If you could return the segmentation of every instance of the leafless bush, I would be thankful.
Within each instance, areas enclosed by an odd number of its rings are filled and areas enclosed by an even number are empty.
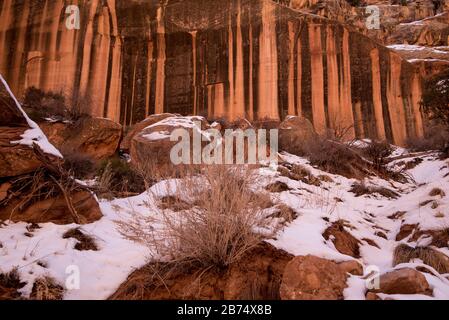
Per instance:
[[[375,169],[380,172],[386,170],[385,166],[387,163],[386,159],[392,154],[393,150],[391,146],[388,142],[382,141],[373,141],[368,144],[368,146],[362,149],[364,155],[372,162]]]
[[[118,157],[113,157],[113,158],[106,160],[101,163],[97,172],[97,194],[101,197],[110,198],[115,196],[119,197],[139,194],[145,191],[147,188],[144,177],[132,166],[125,160]]]
[[[119,223],[119,229],[126,238],[143,243],[154,251],[176,263],[183,264],[195,264],[205,268],[212,267],[224,268],[241,258],[244,253],[258,244],[263,239],[269,235],[259,231],[267,228],[267,222],[261,213],[263,204],[259,203],[259,199],[249,188],[253,175],[248,169],[238,166],[205,166],[200,176],[193,176],[182,179],[177,188],[177,198],[191,203],[192,208],[175,213],[171,211],[163,210],[157,213],[156,217],[144,217],[136,214],[129,222]]]

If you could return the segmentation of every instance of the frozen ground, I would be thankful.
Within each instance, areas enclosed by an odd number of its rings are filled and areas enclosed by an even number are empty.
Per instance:
[[[295,255],[310,254],[337,261],[355,259],[338,252],[332,242],[324,239],[321,233],[334,222],[344,220],[352,227],[350,233],[361,241],[359,262],[365,267],[376,266],[382,273],[391,270],[393,250],[399,243],[404,242],[411,246],[426,245],[429,239],[422,238],[415,242],[408,242],[408,237],[399,242],[394,239],[403,224],[419,224],[421,230],[442,229],[449,226],[449,197],[430,197],[429,192],[434,188],[439,188],[449,195],[449,165],[447,161],[438,160],[436,153],[407,154],[406,150],[398,148],[393,155],[399,159],[392,162],[392,166],[418,158],[423,160],[418,166],[406,171],[414,181],[403,184],[376,178],[367,179],[364,184],[387,187],[400,194],[399,199],[390,199],[377,194],[373,194],[357,197],[349,191],[356,180],[324,172],[310,166],[304,158],[282,153],[285,162],[301,164],[315,176],[328,175],[333,182],[325,182],[319,187],[285,177],[265,168],[258,171],[262,178],[256,188],[275,181],[281,181],[287,184],[291,190],[270,195],[293,208],[298,214],[297,218],[283,229],[271,243]],[[73,271],[73,265],[80,271],[80,289],[66,290],[65,299],[104,299],[111,295],[133,270],[142,266],[151,258],[159,258],[145,247],[123,238],[117,229],[116,221],[125,220],[132,214],[156,214],[154,197],[170,193],[175,183],[171,180],[152,187],[151,191],[135,197],[99,202],[104,218],[92,224],[81,226],[81,230],[94,238],[99,251],[79,251],[74,249],[77,239],[63,239],[64,232],[78,226],[74,225],[59,226],[52,224],[43,224],[29,235],[26,223],[7,223],[0,227],[0,272],[7,272],[17,267],[23,281],[28,283],[21,291],[25,297],[30,294],[34,279],[44,275],[53,276],[59,283],[64,284]],[[449,299],[449,281],[441,275],[424,274],[434,291],[434,299]],[[360,277],[353,276],[348,279],[348,287],[344,293],[346,299],[363,299],[365,295],[365,281]],[[426,296],[397,295],[393,299],[430,299]],[[425,200],[438,201],[439,207],[433,210],[431,205],[419,206]],[[399,211],[406,212],[401,218],[395,220],[388,217]],[[372,239],[379,247],[373,246],[361,239]],[[375,234],[380,230],[386,234],[387,240]],[[437,249],[449,256],[449,249]],[[416,267],[421,261],[414,261],[411,265]]]

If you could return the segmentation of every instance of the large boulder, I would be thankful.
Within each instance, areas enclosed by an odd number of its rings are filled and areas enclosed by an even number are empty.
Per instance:
[[[285,151],[293,153],[297,152],[300,147],[304,144],[317,138],[317,134],[311,122],[307,119],[302,117],[294,116],[288,116],[279,126],[279,149]]]
[[[386,273],[380,276],[380,289],[371,291],[377,293],[394,294],[427,294],[431,292],[429,285],[424,275],[420,272],[414,269],[408,268],[403,268]]]
[[[307,256],[298,256],[288,263],[284,271],[283,277],[280,290],[280,295],[282,299],[287,300],[338,300],[343,299],[343,291],[346,286],[347,273],[345,272],[345,268],[341,267],[335,262],[314,256],[309,255]]]
[[[54,146],[66,153],[78,153],[83,154],[95,160],[101,160],[111,157],[117,151],[122,134],[122,126],[108,119],[102,118],[83,117],[73,123],[67,122],[55,122],[49,121],[40,123],[40,127]]]
[[[0,127],[0,177],[10,177],[32,172],[42,165],[41,161],[36,156],[32,148],[26,145],[13,142],[23,139],[20,137],[30,128],[24,127]],[[2,108],[0,105],[0,111]]]
[[[55,196],[47,199],[40,200],[21,210],[18,210],[20,203],[23,199],[19,198],[13,200],[5,207],[0,206],[0,221],[5,220],[10,220],[14,222],[43,223],[51,222],[57,224],[69,224],[74,223],[87,224],[99,220],[102,216],[98,203],[93,195],[88,191],[77,191],[71,193],[69,196],[76,211],[76,217],[72,216],[68,205],[64,195]]]
[[[131,161],[137,168],[145,170],[148,165],[165,166],[171,164],[170,155],[171,149],[179,142],[170,140],[171,133],[177,129],[186,129],[189,134],[190,138],[192,138],[194,129],[202,135],[202,131],[208,129],[209,125],[204,117],[196,116],[185,117],[181,116],[172,116],[146,127],[132,138],[130,150]]]
[[[167,118],[175,116],[181,116],[177,114],[166,113],[162,113],[164,114],[156,114],[148,116],[146,119],[140,122],[133,125],[124,137],[120,145],[120,149],[124,150],[125,151],[129,151],[131,144],[132,139],[143,130],[147,127],[152,125]]]
[[[0,76],[0,174],[0,178],[10,177],[32,172],[42,165],[41,161],[37,158],[33,150],[33,144],[37,144],[50,157],[55,161],[58,161],[59,153],[53,146],[49,145],[47,139],[38,126],[26,116],[15,98],[12,94],[6,82]]]
[[[244,253],[240,260],[225,268],[203,268],[194,266],[177,271],[171,266],[167,268],[175,271],[162,274],[163,277],[154,277],[155,266],[151,264],[133,272],[110,298],[120,300],[138,299],[143,300],[165,300],[172,299],[179,300],[183,299],[208,300],[279,300],[279,287],[286,265],[294,257],[284,251],[276,248],[267,243],[262,243]]]
[[[102,214],[94,195],[84,187],[78,184],[69,173],[65,172],[61,165],[62,157],[58,150],[51,144],[39,126],[28,117],[10,90],[4,79],[0,76],[0,124],[0,221],[5,220],[33,222],[51,222],[63,224],[75,223],[87,223],[100,219]]]

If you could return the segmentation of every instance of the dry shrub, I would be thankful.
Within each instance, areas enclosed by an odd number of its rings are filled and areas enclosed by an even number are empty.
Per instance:
[[[194,206],[190,209],[177,213],[166,211],[158,212],[156,217],[143,217],[137,214],[130,220],[124,223],[118,223],[121,233],[127,238],[144,244],[164,257],[179,265],[192,264],[206,268],[213,267],[224,268],[241,258],[243,254],[261,242],[266,236],[259,231],[267,227],[267,222],[261,213],[263,204],[258,203],[258,198],[249,188],[254,176],[245,166],[205,166],[201,176],[193,176],[180,180],[177,190],[177,198],[187,200]]]
[[[117,156],[101,162],[97,174],[98,178],[97,183],[97,195],[107,198],[133,195],[143,193],[146,189],[146,184],[143,176],[125,160]]]
[[[441,274],[445,274],[449,273],[449,257],[438,251],[429,247],[419,247],[413,248],[405,244],[400,244],[395,248],[394,252],[393,261],[393,265],[395,266],[402,263],[407,263],[414,259],[419,259],[423,261],[423,263],[430,266],[436,270]]]
[[[94,240],[91,236],[87,235],[80,230],[80,228],[74,228],[69,230],[63,234],[63,239],[65,239],[72,238],[77,240],[78,241],[74,248],[77,250],[82,251],[89,251],[87,250],[97,251],[98,249],[97,245],[96,245]]]
[[[330,173],[342,175],[349,178],[362,178],[369,174],[368,168],[371,166],[365,160],[347,145],[337,142],[324,139],[315,139],[317,140],[308,142],[304,147],[305,155],[310,161],[312,165],[316,165],[321,169]]]
[[[45,118],[56,118],[62,120],[64,119],[69,120],[77,120],[87,114],[83,111],[90,109],[88,108],[93,104],[93,100],[91,96],[77,93],[67,92],[60,92],[44,91],[35,87],[28,87],[25,92],[23,100],[23,108],[32,119],[38,122],[43,120]]]
[[[81,191],[90,191],[87,187],[78,183],[73,177],[71,172],[66,170],[62,165],[61,161],[45,154],[37,144],[33,144],[33,149],[36,157],[42,162],[43,166],[31,173],[12,178],[9,182],[11,185],[6,197],[0,201],[0,208],[10,206],[14,206],[11,211],[10,218],[24,210],[37,202],[55,197],[64,196],[71,217],[75,223],[83,223],[83,218],[78,213],[73,203],[71,194]]]
[[[21,282],[17,269],[16,268],[8,273],[0,273],[0,300],[7,300],[20,299],[21,295],[18,290],[25,286],[26,283]]]
[[[415,151],[427,151],[431,150],[433,151],[437,150],[442,152],[442,157],[447,157],[448,148],[449,144],[449,130],[445,126],[431,123],[427,129],[424,137],[420,138],[415,137],[407,140],[407,146],[410,150]]]
[[[34,300],[62,300],[64,293],[64,288],[56,282],[53,278],[47,277],[43,277],[38,279],[34,282],[30,298]]]
[[[385,166],[387,162],[387,158],[392,154],[393,150],[391,146],[388,142],[382,141],[373,141],[368,144],[368,146],[362,149],[365,156],[372,162],[375,169],[379,171],[385,170]]]

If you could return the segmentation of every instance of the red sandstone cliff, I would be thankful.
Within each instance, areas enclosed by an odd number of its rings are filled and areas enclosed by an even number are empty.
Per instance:
[[[322,132],[328,127],[355,125],[352,135],[384,138],[401,145],[408,136],[422,135],[422,123],[419,105],[421,88],[419,73],[398,55],[357,32],[350,31],[339,23],[309,14],[305,14],[267,0],[172,0],[161,6],[158,1],[128,1],[108,0],[74,1],[80,8],[80,30],[68,30],[65,26],[65,2],[61,0],[1,0],[0,5],[0,70],[17,94],[22,94],[27,87],[34,86],[47,90],[61,91],[68,95],[88,95],[93,103],[85,108],[91,115],[107,117],[124,124],[132,123],[152,113],[170,112],[188,114],[203,114],[213,117],[281,118],[289,114],[301,114],[311,119],[317,130]]]

